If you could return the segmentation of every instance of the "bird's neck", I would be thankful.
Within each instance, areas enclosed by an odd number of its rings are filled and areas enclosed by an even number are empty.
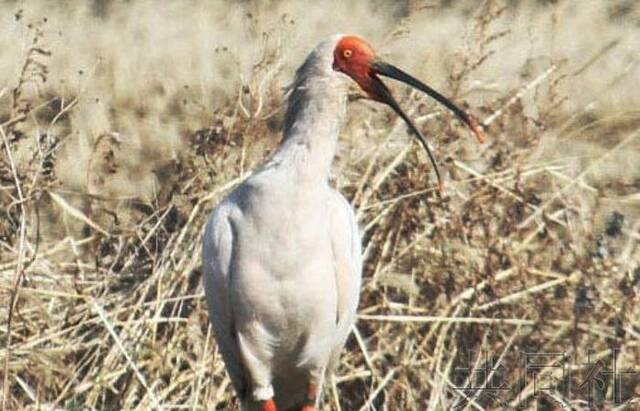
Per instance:
[[[336,152],[338,137],[344,121],[346,108],[346,92],[340,84],[334,84],[331,78],[325,79],[316,79],[312,82],[304,82],[294,85],[288,100],[288,107],[285,117],[283,139],[273,157],[274,161],[290,170],[300,182],[322,183],[328,180],[332,162]]]

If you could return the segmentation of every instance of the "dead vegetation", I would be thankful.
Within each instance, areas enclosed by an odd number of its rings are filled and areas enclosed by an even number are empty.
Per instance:
[[[375,24],[356,27],[406,67],[466,104],[486,124],[490,140],[482,149],[450,115],[416,93],[395,89],[402,103],[431,140],[446,176],[448,197],[438,197],[432,171],[421,150],[409,140],[401,122],[380,105],[353,101],[336,162],[334,183],[356,206],[363,234],[366,262],[359,320],[348,343],[334,385],[325,391],[326,410],[443,409],[619,409],[640,398],[640,104],[633,82],[638,77],[640,8],[628,0],[583,8],[570,1],[526,3],[517,7],[499,1],[411,3],[375,12],[356,2],[325,9],[278,2],[271,5],[218,3],[218,10],[196,2],[157,11],[144,2],[108,3],[72,13],[87,20],[75,27],[63,8],[48,10],[37,1],[22,10],[3,3],[13,31],[3,40],[23,45],[5,48],[0,60],[5,68],[0,89],[0,204],[0,299],[1,364],[3,409],[115,409],[152,408],[233,409],[232,392],[208,325],[199,271],[202,224],[218,199],[266,156],[278,141],[284,86],[302,55],[325,34],[344,30],[342,14],[371,16]],[[221,29],[206,24],[243,21],[219,43],[207,37],[191,49],[176,39],[189,23],[212,35]],[[162,31],[145,31],[132,25],[130,13],[146,23],[165,23]],[[618,370],[630,371],[614,381],[608,373],[614,354]],[[584,39],[573,35],[596,22],[604,26],[600,33],[584,32]],[[148,50],[139,61],[131,32]],[[529,369],[522,366],[527,353],[540,355]],[[596,385],[584,385],[600,360]],[[107,45],[107,37],[121,40],[122,48]],[[72,46],[61,44],[67,34],[78,41]],[[301,32],[295,47],[284,41]],[[500,391],[474,389],[482,386],[508,388]],[[546,388],[534,390],[533,375]],[[82,53],[95,45],[98,54]]]

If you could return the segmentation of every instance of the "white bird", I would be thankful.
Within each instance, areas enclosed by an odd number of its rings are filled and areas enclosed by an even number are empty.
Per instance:
[[[370,46],[359,37],[335,35],[317,45],[297,71],[288,99],[282,141],[272,156],[218,204],[206,225],[203,242],[203,272],[210,319],[217,343],[232,383],[244,410],[316,410],[325,374],[336,362],[355,319],[361,281],[361,240],[353,210],[348,201],[327,183],[340,131],[345,119],[347,92],[353,79],[371,99],[388,104],[407,124],[427,151],[435,167],[435,161],[423,137],[399,106],[378,75],[387,76],[406,83],[428,94],[449,108],[469,125],[479,140],[483,139],[481,128],[475,120],[431,88],[397,68],[378,59]]]

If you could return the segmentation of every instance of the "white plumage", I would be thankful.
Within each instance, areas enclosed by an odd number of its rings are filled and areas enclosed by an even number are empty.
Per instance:
[[[329,186],[327,180],[345,110],[348,77],[332,69],[332,55],[339,36],[335,36],[316,47],[299,70],[290,92],[283,141],[272,157],[254,172],[216,207],[205,229],[203,256],[204,282],[214,333],[234,387],[246,409],[259,407],[273,396],[279,410],[305,404],[309,384],[320,387],[326,366],[337,358],[354,321],[361,278],[360,237],[352,208],[342,195]]]

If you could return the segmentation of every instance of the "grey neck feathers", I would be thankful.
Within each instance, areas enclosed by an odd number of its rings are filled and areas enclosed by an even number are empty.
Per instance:
[[[335,155],[338,136],[344,121],[346,106],[346,91],[343,78],[332,70],[327,70],[327,61],[320,60],[311,55],[297,71],[295,80],[289,92],[287,109],[284,120],[283,139],[273,158],[277,162],[293,166],[295,172],[305,179],[320,180],[327,181],[332,161]]]

